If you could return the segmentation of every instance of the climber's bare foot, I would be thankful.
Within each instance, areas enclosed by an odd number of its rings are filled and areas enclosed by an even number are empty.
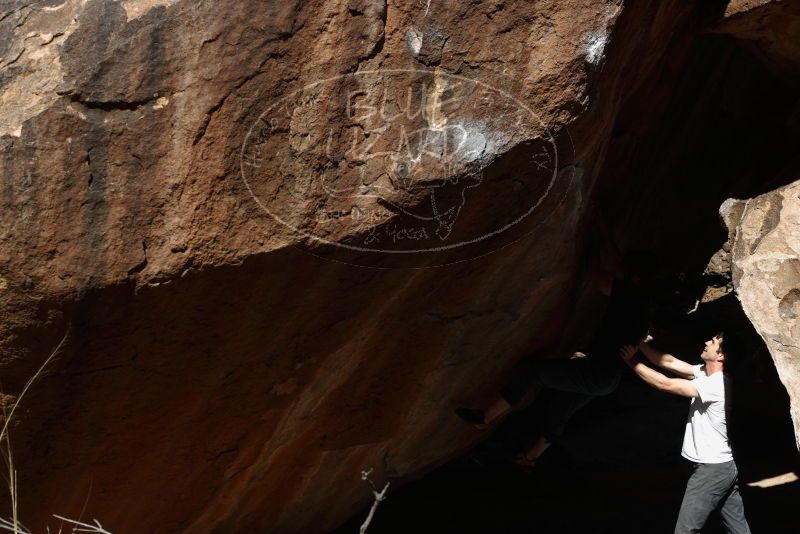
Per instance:
[[[510,413],[512,407],[502,396],[496,395],[486,411],[485,419],[486,425],[492,425]]]
[[[474,428],[481,431],[488,429],[491,425],[486,422],[485,415],[483,410],[464,407],[458,407],[455,411],[458,416],[465,422]]]
[[[548,449],[551,444],[552,443],[542,436],[540,436],[532,447],[524,450],[515,457],[515,463],[526,471],[530,471],[535,467],[536,463],[543,453]]]
[[[496,421],[502,418],[511,411],[511,407],[501,396],[497,395],[486,410],[475,408],[460,407],[456,409],[456,414],[464,421],[477,430],[484,431],[492,427]]]
[[[515,458],[515,463],[519,466],[526,470],[530,470],[534,468],[536,463],[538,459],[531,451],[527,450],[517,454]]]

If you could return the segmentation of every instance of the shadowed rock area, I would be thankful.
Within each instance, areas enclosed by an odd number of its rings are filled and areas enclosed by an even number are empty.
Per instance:
[[[580,1],[515,2],[111,0],[14,0],[0,3],[0,370],[4,405],[9,407],[67,331],[65,345],[24,397],[9,427],[18,479],[20,520],[35,533],[57,524],[51,514],[98,519],[112,532],[327,532],[335,529],[372,502],[360,471],[373,468],[372,480],[398,487],[473,449],[482,439],[452,415],[453,407],[502,383],[518,360],[551,343],[589,336],[602,309],[587,284],[594,210],[602,214],[622,251],[655,247],[665,260],[660,270],[697,276],[697,301],[712,302],[711,293],[738,299],[772,357],[798,423],[798,208],[796,150],[800,125],[797,87],[796,12],[784,2]],[[776,418],[785,422],[789,408],[780,382],[770,382]],[[731,242],[718,222],[719,208],[724,208]]]

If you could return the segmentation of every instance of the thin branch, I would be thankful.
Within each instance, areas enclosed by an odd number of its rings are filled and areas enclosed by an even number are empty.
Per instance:
[[[25,527],[16,521],[9,521],[0,517],[0,529],[7,530],[13,532],[18,532],[24,534],[30,534],[30,531]]]
[[[87,506],[93,483],[93,474],[92,474],[90,479],[90,483],[86,498],[83,505],[81,512],[78,517],[78,521],[81,521],[82,519]],[[75,527],[74,529],[73,527],[73,534],[76,530]]]
[[[71,330],[71,323],[70,321],[66,332],[57,346],[47,359],[40,367],[38,371],[31,377],[14,403],[10,412],[4,423],[4,425],[0,434],[0,439],[5,436],[9,422],[10,422],[17,407],[27,391],[32,384],[59,351],[65,342]]]
[[[81,532],[88,532],[102,534],[111,534],[110,532],[105,530],[97,519],[94,519],[94,525],[80,522],[55,514],[52,516],[64,521],[68,522],[84,528],[75,528],[74,531]]]
[[[362,471],[362,480],[367,481],[371,488],[373,493],[374,499],[372,506],[366,519],[360,528],[360,534],[366,534],[368,527],[372,520],[378,505],[385,499],[387,491],[391,483],[387,482],[383,489],[379,492],[374,484],[369,477],[372,472],[372,467],[367,471]]]
[[[0,446],[5,438],[6,446],[4,458],[9,472],[8,482],[11,501],[12,513],[12,518],[11,522],[0,518],[0,528],[5,528],[17,534],[30,534],[28,530],[19,523],[17,512],[18,506],[18,496],[17,473],[13,463],[12,448],[8,431],[8,427],[16,409],[29,388],[59,351],[67,339],[71,329],[71,322],[70,322],[64,335],[59,343],[50,355],[40,367],[37,371],[28,381],[20,394],[14,402],[9,413],[6,414],[5,405],[3,405],[4,424],[0,433]]]

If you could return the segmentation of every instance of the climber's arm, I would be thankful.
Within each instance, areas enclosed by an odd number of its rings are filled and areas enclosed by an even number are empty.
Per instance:
[[[623,359],[634,371],[640,378],[653,387],[662,391],[690,398],[698,397],[699,395],[695,387],[690,380],[675,378],[670,378],[649,367],[635,358],[636,349],[630,345],[626,345],[620,351],[620,355]]]
[[[670,354],[656,349],[645,342],[639,344],[638,349],[649,361],[658,366],[673,372],[685,378],[694,378],[693,366],[685,361],[681,360]]]

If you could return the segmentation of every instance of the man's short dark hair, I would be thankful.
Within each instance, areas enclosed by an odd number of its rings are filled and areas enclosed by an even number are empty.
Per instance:
[[[746,350],[742,340],[735,332],[728,331],[728,334],[723,330],[719,330],[714,337],[719,339],[719,345],[717,351],[725,356],[725,361],[729,363],[732,360],[740,360],[740,356]]]
[[[712,337],[719,338],[719,345],[716,353],[722,353],[727,357],[727,353],[725,345],[725,338],[724,331],[720,330]]]

